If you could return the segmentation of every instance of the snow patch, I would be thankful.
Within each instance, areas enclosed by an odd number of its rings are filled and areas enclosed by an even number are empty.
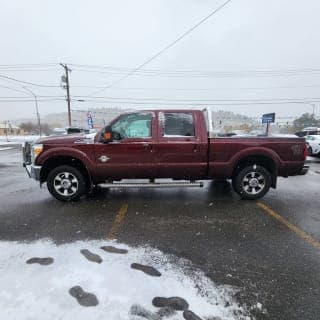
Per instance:
[[[30,141],[32,142],[39,139],[41,137],[37,135],[13,136],[10,136],[10,134],[8,137],[4,136],[0,136],[0,144],[3,145],[7,145],[20,143],[22,144],[23,142]]]
[[[149,247],[133,248],[110,241],[82,241],[58,246],[49,241],[39,241],[31,243],[0,242],[0,281],[1,285],[0,296],[0,319],[12,320],[29,319],[98,319],[119,320],[126,319],[143,320],[140,316],[129,314],[132,306],[140,306],[152,314],[160,310],[152,305],[152,300],[156,297],[181,297],[187,301],[191,310],[202,318],[219,317],[225,320],[238,319],[249,319],[243,309],[232,298],[233,291],[227,287],[218,287],[199,270],[195,270],[185,261],[165,254]],[[85,291],[94,294],[100,303],[96,306],[88,308],[81,306],[69,293],[69,289],[79,285]],[[130,267],[132,263],[138,263],[151,265],[162,273],[160,277],[151,277]],[[104,261],[100,264],[89,262],[79,251],[84,249],[89,250],[101,256]],[[37,264],[25,264],[31,257],[50,257],[54,258],[54,263],[44,266]],[[103,251],[100,246],[112,245],[119,248],[128,250],[127,254],[116,254]],[[179,311],[165,319],[183,320],[183,313]]]
[[[4,151],[14,149],[14,147],[0,147],[0,151]]]

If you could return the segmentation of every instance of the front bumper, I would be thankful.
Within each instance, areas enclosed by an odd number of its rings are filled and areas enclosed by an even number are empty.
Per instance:
[[[23,166],[26,170],[28,175],[30,178],[34,178],[35,180],[40,181],[40,176],[41,166],[37,166],[33,164],[32,158],[31,154],[32,144],[31,142],[25,142],[23,145],[22,151],[23,161]]]
[[[301,170],[300,175],[304,175],[307,174],[308,170],[309,170],[309,166],[308,165],[304,165],[302,169]]]
[[[41,166],[37,166],[32,164],[23,163],[23,168],[24,166],[26,170],[28,175],[30,178],[34,178],[35,180],[40,181],[40,176]]]

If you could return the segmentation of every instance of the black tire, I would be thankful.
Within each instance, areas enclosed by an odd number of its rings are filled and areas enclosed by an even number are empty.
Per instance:
[[[48,176],[47,183],[47,187],[50,193],[57,199],[65,202],[78,200],[86,191],[86,184],[85,179],[82,173],[78,169],[67,165],[57,167],[50,172]]]
[[[308,150],[308,155],[311,156],[313,155],[313,152],[311,147],[309,145]]]
[[[262,197],[269,191],[271,184],[271,175],[269,171],[265,168],[261,166],[253,164],[255,165],[250,165],[243,168],[239,170],[235,176],[234,176],[232,181],[232,185],[235,191],[239,194],[242,199],[250,200],[254,200],[258,199]]]

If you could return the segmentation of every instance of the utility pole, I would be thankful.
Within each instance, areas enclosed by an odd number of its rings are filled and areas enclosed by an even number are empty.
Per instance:
[[[65,76],[63,77],[62,78],[63,81],[61,82],[65,83],[65,87],[64,85],[63,89],[64,87],[67,91],[67,96],[68,114],[68,123],[70,127],[71,125],[71,108],[70,93],[69,76],[69,71],[71,71],[72,70],[68,68],[67,65],[60,63],[60,65],[64,68],[65,72]]]
[[[7,125],[7,121],[4,122],[5,126],[5,131],[6,139],[7,143],[9,141],[8,138],[8,132]]]
[[[315,109],[316,105],[314,103],[312,104],[311,105],[313,109],[313,113],[312,114],[314,118],[315,116]]]

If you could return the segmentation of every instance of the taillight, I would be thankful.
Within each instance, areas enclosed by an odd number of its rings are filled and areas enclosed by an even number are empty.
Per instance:
[[[304,151],[304,160],[306,160],[308,155],[308,148],[307,144],[305,144]]]

